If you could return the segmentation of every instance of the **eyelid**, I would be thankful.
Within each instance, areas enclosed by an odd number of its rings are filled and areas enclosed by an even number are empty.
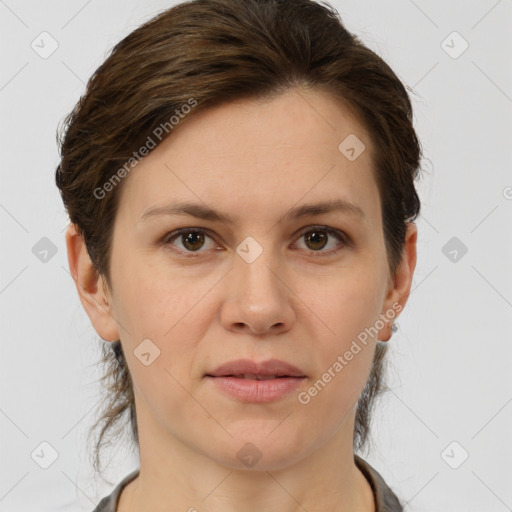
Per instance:
[[[301,229],[295,237],[299,239],[305,234],[309,232],[317,230],[326,232],[330,235],[333,236],[339,240],[342,246],[326,251],[317,251],[309,250],[308,252],[311,254],[320,256],[324,255],[328,256],[337,253],[341,248],[345,247],[349,248],[353,247],[353,243],[351,238],[342,230],[324,225],[320,225],[310,225],[305,227]]]
[[[162,244],[168,246],[172,246],[171,242],[178,238],[183,234],[190,233],[203,233],[210,238],[215,241],[215,236],[213,236],[209,230],[205,228],[195,227],[187,227],[185,228],[181,228],[174,231],[168,233],[164,236],[162,240]],[[181,254],[185,254],[188,256],[199,256],[203,252],[207,251],[184,251],[173,246],[172,250]]]
[[[353,245],[352,239],[342,230],[324,225],[315,224],[303,227],[294,235],[295,240],[307,233],[316,230],[324,231],[338,239],[341,243],[342,247],[352,247]],[[162,244],[167,245],[173,245],[170,243],[183,234],[196,232],[203,233],[216,242],[216,238],[209,229],[198,227],[184,227],[168,233],[162,238]],[[206,251],[186,251],[173,247],[173,250],[181,254],[185,254],[188,256],[197,256]],[[312,254],[324,255],[331,255],[337,252],[340,248],[340,247],[326,251],[317,251],[309,250],[308,252]]]

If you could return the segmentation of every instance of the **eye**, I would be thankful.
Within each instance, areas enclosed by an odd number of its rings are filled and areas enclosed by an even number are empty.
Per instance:
[[[204,244],[206,239],[214,240],[208,235],[207,235],[204,229],[196,228],[183,228],[169,234],[163,241],[164,244],[174,245],[173,242],[177,239],[183,246],[177,248],[182,252],[195,253],[200,252],[204,252],[199,250]]]
[[[301,233],[299,240],[304,239],[307,245],[306,249],[310,249],[313,252],[317,253],[319,252],[329,254],[335,254],[341,247],[350,245],[348,237],[341,231],[323,226],[311,226]],[[334,247],[329,250],[323,251],[323,250],[329,243],[329,238],[334,238],[338,239],[338,244],[334,244]]]
[[[351,246],[351,240],[342,231],[324,226],[310,226],[299,235],[299,240],[304,239],[306,243],[306,249],[311,252],[329,255],[337,253],[340,248]],[[164,239],[162,243],[177,249],[177,252],[185,253],[189,256],[195,256],[195,253],[206,252],[201,250],[205,245],[206,240],[211,239],[210,249],[214,248],[216,245],[212,237],[208,235],[205,229],[199,228],[183,228],[168,234]],[[328,250],[322,250],[329,245],[331,237],[337,239],[338,243]],[[175,244],[175,241],[179,242],[180,246]],[[207,246],[205,250],[209,250]]]

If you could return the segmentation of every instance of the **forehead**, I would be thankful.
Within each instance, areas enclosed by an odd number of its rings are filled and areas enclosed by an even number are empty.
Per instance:
[[[272,99],[254,100],[240,100],[226,103],[195,113],[181,122],[168,137],[132,170],[124,183],[119,215],[129,216],[132,222],[136,222],[152,206],[186,201],[203,203],[225,212],[253,212],[262,221],[268,216],[269,221],[275,220],[276,213],[284,214],[287,209],[302,203],[341,199],[360,205],[368,218],[380,217],[380,202],[373,174],[373,145],[368,133],[358,121],[351,110],[328,94],[317,91],[293,90]],[[354,159],[347,158],[347,144],[361,154]]]

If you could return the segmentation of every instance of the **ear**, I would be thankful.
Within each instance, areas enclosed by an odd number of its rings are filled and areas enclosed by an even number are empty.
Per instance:
[[[378,339],[381,341],[387,341],[391,338],[392,332],[391,328],[393,323],[405,306],[409,296],[414,272],[417,260],[417,229],[416,224],[408,221],[405,242],[402,254],[402,259],[397,269],[395,277],[390,279],[390,283],[384,305],[381,313],[390,319],[379,332]],[[396,313],[393,319],[389,313],[394,311]]]
[[[117,323],[112,314],[112,303],[106,282],[98,273],[93,264],[88,253],[83,237],[78,232],[74,224],[70,224],[67,228],[65,234],[69,267],[82,304],[93,326],[100,337],[106,341],[115,341],[120,339]]]

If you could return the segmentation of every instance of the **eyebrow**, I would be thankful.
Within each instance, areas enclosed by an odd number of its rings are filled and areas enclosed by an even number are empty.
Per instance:
[[[155,206],[150,208],[143,213],[137,222],[139,223],[151,217],[165,215],[169,216],[178,215],[188,215],[206,220],[217,221],[230,225],[235,224],[237,219],[231,215],[223,212],[217,211],[204,204],[188,202],[179,203],[161,206]],[[329,213],[336,212],[344,213],[362,220],[366,220],[366,216],[362,208],[357,204],[340,199],[312,204],[306,204],[292,209],[285,214],[282,219],[291,220],[309,216],[316,216]]]

